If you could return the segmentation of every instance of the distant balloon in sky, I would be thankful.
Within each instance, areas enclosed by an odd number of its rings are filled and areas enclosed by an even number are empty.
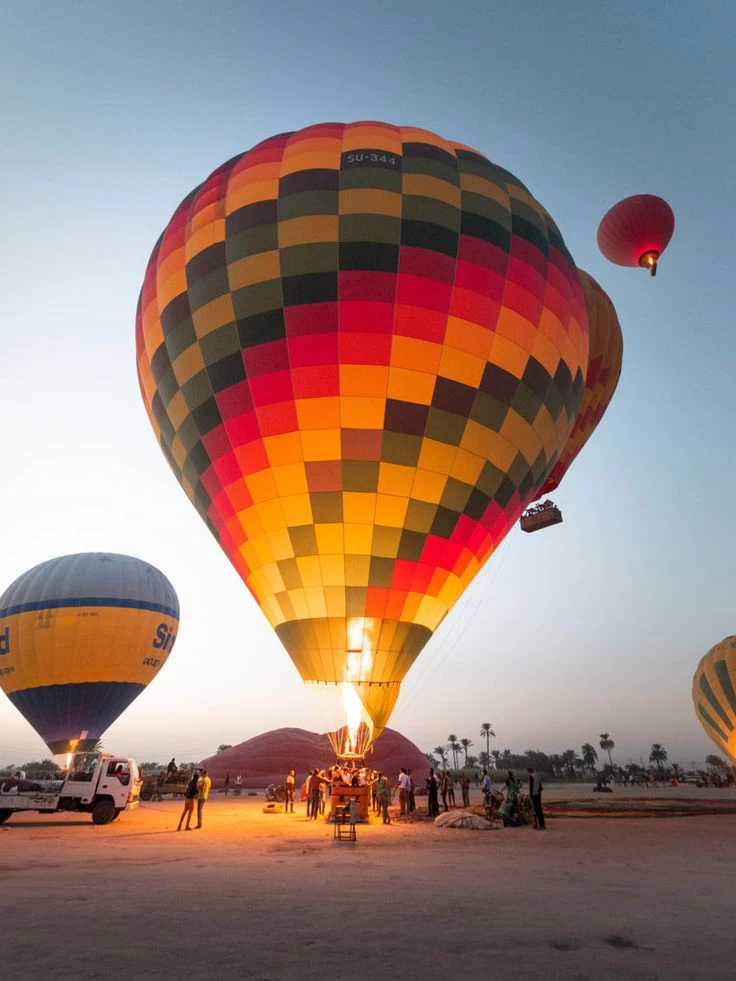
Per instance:
[[[652,276],[656,275],[658,260],[671,239],[674,231],[674,214],[669,204],[663,198],[653,195],[643,194],[629,197],[615,204],[604,216],[598,228],[597,241],[602,254],[613,263],[626,266],[640,266],[650,269]]]
[[[736,763],[736,636],[729,636],[716,645],[701,659],[696,670],[693,681],[693,700],[697,717],[708,735],[718,748],[727,754],[732,763]]]
[[[623,349],[623,336],[615,309],[609,297],[592,276],[580,269],[579,276],[585,298],[590,334],[590,354],[585,376],[585,389],[580,410],[563,450],[540,491],[540,497],[548,494],[557,488],[572,463],[599,424],[615,392],[621,374]]]
[[[158,673],[173,648],[179,621],[179,603],[171,583],[157,568],[135,557],[106,553],[82,553],[60,557],[44,562],[19,576],[0,598],[0,686],[55,754],[90,750],[110,725]]]
[[[151,253],[140,297],[135,328],[140,388],[154,432],[176,477],[255,598],[305,680],[342,686],[363,708],[378,733],[387,723],[406,673],[447,613],[541,488],[566,447],[580,410],[589,362],[589,317],[578,271],[551,216],[513,175],[474,150],[424,130],[373,122],[323,124],[273,137],[226,162],[183,200]]]

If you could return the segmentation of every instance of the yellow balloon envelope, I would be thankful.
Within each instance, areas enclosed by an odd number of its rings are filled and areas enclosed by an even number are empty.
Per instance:
[[[105,730],[158,673],[172,650],[178,628],[179,606],[175,590],[160,570],[134,557],[104,553],[84,553],[59,557],[36,566],[19,577],[0,598],[0,685],[12,702],[46,742],[53,754],[91,750]]]
[[[694,676],[692,694],[695,709],[698,719],[708,735],[718,748],[727,754],[732,763],[736,763],[736,636],[729,636],[716,645],[700,660]]]

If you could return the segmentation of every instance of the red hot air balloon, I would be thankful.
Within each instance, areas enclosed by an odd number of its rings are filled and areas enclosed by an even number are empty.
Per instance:
[[[629,197],[615,204],[604,216],[598,228],[597,240],[601,253],[613,263],[626,266],[640,266],[650,269],[652,277],[656,274],[658,260],[671,239],[674,229],[674,214],[668,203],[658,196],[645,194]]]

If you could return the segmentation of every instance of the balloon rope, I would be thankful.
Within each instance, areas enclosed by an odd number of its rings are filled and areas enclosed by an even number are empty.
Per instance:
[[[457,611],[453,626],[444,645],[437,645],[437,649],[431,656],[419,677],[411,695],[405,705],[397,712],[395,719],[400,719],[420,694],[424,691],[459,643],[481,604],[487,597],[487,593],[498,575],[510,550],[511,543],[516,535],[506,539],[499,550],[503,553],[499,558],[498,562],[493,564],[492,575],[487,582],[482,581],[490,568],[490,561],[483,569],[477,582],[478,590],[478,595],[470,615],[465,616],[466,610],[471,601],[471,597],[466,593],[464,606]],[[428,673],[441,649],[446,645],[446,653],[434,667],[430,675]],[[459,632],[453,641],[449,644],[451,633],[460,623],[462,625]]]

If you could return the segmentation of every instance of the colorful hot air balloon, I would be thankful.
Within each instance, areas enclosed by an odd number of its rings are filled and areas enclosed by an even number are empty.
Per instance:
[[[736,636],[729,636],[713,647],[699,662],[693,680],[693,700],[697,716],[707,734],[720,750],[726,753],[732,762],[736,764]]]
[[[378,731],[385,726],[407,671],[448,611],[541,487],[565,446],[580,408],[589,353],[588,319],[577,270],[551,217],[515,177],[477,152],[421,129],[362,122],[320,125],[274,137],[225,163],[182,201],[152,252],[139,300],[136,329],[138,377],[151,424],[177,478],[268,618],[304,679],[353,686]]]
[[[172,585],[158,569],[139,559],[119,554],[83,553],[54,558],[26,571],[0,596],[0,686],[55,754],[91,750],[101,735],[157,674],[173,647],[179,620],[179,603]]]
[[[644,194],[629,197],[619,202],[608,211],[599,225],[597,237],[598,245],[603,255],[613,263],[626,266],[642,266],[650,269],[652,276],[656,275],[658,260],[671,239],[674,229],[674,214],[668,203],[659,196]]]
[[[579,269],[579,277],[585,298],[590,334],[590,349],[589,360],[585,376],[585,388],[581,408],[564,448],[539,493],[540,497],[550,493],[557,488],[572,463],[597,427],[608,407],[618,384],[622,366],[623,336],[615,309],[610,299],[593,277]]]

